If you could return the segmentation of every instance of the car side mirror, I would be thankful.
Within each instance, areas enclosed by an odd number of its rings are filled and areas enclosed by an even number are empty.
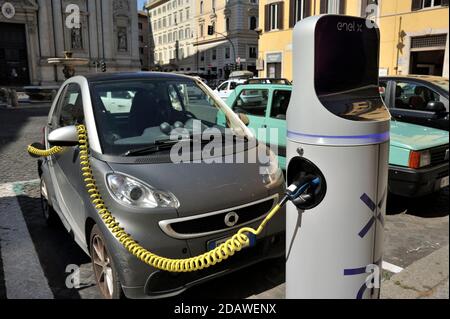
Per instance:
[[[77,146],[79,143],[78,131],[76,126],[69,126],[65,127],[59,128],[51,132],[48,137],[48,142],[49,140],[50,145],[55,146],[66,147]]]
[[[446,110],[445,106],[442,102],[438,101],[430,101],[427,105],[426,109],[429,111],[431,111],[437,113],[442,113],[446,112]]]
[[[240,119],[244,124],[244,125],[248,126],[250,123],[249,117],[245,114],[241,113],[238,113],[238,115]]]

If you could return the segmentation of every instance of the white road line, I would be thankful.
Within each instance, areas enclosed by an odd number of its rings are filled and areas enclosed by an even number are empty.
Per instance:
[[[7,298],[12,299],[53,299],[54,297],[47,281],[25,221],[14,191],[14,184],[4,184],[0,186],[0,234],[1,256],[3,263],[4,276]]]
[[[399,273],[404,270],[404,269],[400,267],[393,264],[389,263],[385,261],[383,261],[382,266],[383,269],[393,273],[395,274]]]

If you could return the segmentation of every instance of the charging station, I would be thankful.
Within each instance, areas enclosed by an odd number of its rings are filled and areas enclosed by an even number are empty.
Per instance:
[[[390,127],[390,115],[379,94],[379,51],[380,41],[379,30],[373,22],[362,18],[336,15],[322,15],[304,19],[295,26],[293,38],[293,93],[287,116],[288,125],[287,172],[288,185],[296,181],[305,181],[320,177],[320,184],[287,206],[287,299],[318,298],[378,298],[383,250],[383,231],[387,192]]]

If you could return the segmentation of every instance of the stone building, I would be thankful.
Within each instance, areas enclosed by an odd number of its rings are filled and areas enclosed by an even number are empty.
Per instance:
[[[139,47],[140,61],[142,70],[147,71],[151,69],[154,64],[153,51],[154,46],[150,34],[150,28],[149,21],[147,13],[143,11],[138,12]]]
[[[258,34],[256,30],[258,26],[258,0],[200,0],[197,5],[195,19],[197,28],[195,43],[197,50],[196,63],[200,71],[208,76],[216,77],[220,79],[227,78],[230,72],[236,67],[242,70],[249,70],[256,74],[256,63],[258,55]],[[212,25],[215,31],[214,35],[208,35],[208,27]]]
[[[192,71],[195,67],[194,35],[195,25],[194,17],[197,0],[149,0],[146,9],[148,10],[154,47],[154,54],[155,68],[164,71],[180,71],[188,72]]]
[[[64,57],[64,51],[72,51],[74,57],[89,59],[90,65],[77,68],[78,74],[96,72],[97,68],[96,61],[105,60],[108,71],[139,70],[140,64],[138,34],[138,17],[136,0],[5,0],[0,0],[0,85],[45,85],[58,83],[65,80],[60,67],[51,66],[47,64],[47,58]]]

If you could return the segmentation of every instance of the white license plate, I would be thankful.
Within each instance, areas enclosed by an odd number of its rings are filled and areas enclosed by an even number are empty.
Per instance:
[[[445,187],[449,186],[449,178],[448,176],[442,179],[441,180],[440,184],[441,188],[445,188]]]

